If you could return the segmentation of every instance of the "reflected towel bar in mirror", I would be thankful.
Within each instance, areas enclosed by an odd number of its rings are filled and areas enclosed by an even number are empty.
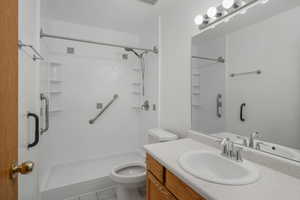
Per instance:
[[[255,74],[259,75],[263,72],[261,70],[257,70],[255,71],[246,72],[240,73],[234,73],[230,74],[230,77],[234,77],[238,76],[247,75]]]
[[[197,59],[210,61],[222,63],[225,63],[225,59],[223,57],[213,58],[204,57],[198,56],[192,56],[192,59]]]

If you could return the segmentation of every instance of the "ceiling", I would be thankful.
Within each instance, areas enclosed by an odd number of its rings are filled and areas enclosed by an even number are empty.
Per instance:
[[[66,21],[68,22],[111,29],[131,33],[135,33],[140,32],[141,29],[145,29],[148,23],[152,23],[158,20],[158,14],[160,9],[161,9],[169,3],[175,1],[169,0],[160,0],[156,5],[152,5],[141,2],[138,0],[42,0],[41,11],[42,18],[47,18]]]

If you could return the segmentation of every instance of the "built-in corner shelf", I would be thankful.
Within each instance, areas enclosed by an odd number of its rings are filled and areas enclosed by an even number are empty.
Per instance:
[[[137,106],[133,106],[132,109],[139,111],[141,110],[141,107]]]
[[[61,67],[62,65],[62,63],[56,62],[50,62],[50,66],[53,67]]]
[[[50,83],[57,83],[58,84],[64,82],[61,80],[49,80]]]
[[[192,93],[192,95],[197,96],[201,94],[197,92],[193,92],[195,93]]]
[[[63,84],[62,74],[63,64],[59,62],[49,62],[48,66],[48,91],[50,99],[50,107],[49,111],[52,113],[55,113],[63,111],[62,106],[63,99],[62,98],[62,82]]]
[[[132,83],[131,84],[132,88],[132,92],[130,93],[133,95],[132,102],[133,100],[132,106],[131,108],[136,111],[140,111],[142,110],[140,104],[141,106],[142,94],[142,83],[143,85],[142,78],[142,71],[141,67],[137,66],[133,66],[132,70],[133,72],[133,76],[134,78]]]
[[[61,91],[49,91],[50,94],[61,94],[63,92]]]
[[[50,107],[49,112],[53,113],[60,112],[64,111],[62,109],[62,108],[51,108]]]
[[[197,108],[201,107],[201,105],[196,104],[192,104],[192,107]]]

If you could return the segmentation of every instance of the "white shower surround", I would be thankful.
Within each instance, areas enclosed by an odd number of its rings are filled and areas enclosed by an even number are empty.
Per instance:
[[[141,158],[134,152],[140,152],[142,146],[145,142],[147,129],[157,127],[157,111],[140,112],[132,108],[138,100],[137,96],[132,94],[134,87],[131,83],[136,82],[137,75],[132,69],[140,67],[137,58],[130,54],[128,60],[122,60],[122,54],[127,52],[118,48],[103,47],[53,39],[43,39],[44,54],[52,62],[62,63],[62,112],[52,113],[50,120],[51,124],[49,132],[42,138],[41,162],[40,166],[42,191],[48,191],[67,188],[67,193],[73,189],[66,186],[96,179],[101,181],[107,178],[109,168],[124,161],[135,161]],[[111,43],[151,48],[150,41],[154,46],[157,39],[155,29],[152,36],[147,34],[141,37],[150,38],[144,42],[140,42],[140,36],[103,29],[68,23],[60,21],[44,20],[42,26],[48,33]],[[67,166],[70,170],[74,169],[71,164],[83,162],[88,163],[82,169],[88,171],[88,164],[97,160],[99,172],[93,177],[75,181],[71,180],[74,176],[68,181],[61,185],[51,186],[51,180],[65,169],[61,166]],[[153,104],[157,104],[158,83],[158,56],[150,54],[146,56],[146,75],[145,79],[146,97]],[[119,98],[92,126],[87,121],[97,114],[96,103],[101,102],[105,105],[112,98],[113,94],[119,94]],[[67,47],[75,47],[75,55],[69,55],[65,53]],[[104,167],[101,162],[105,163]],[[45,74],[41,76],[45,78]]]

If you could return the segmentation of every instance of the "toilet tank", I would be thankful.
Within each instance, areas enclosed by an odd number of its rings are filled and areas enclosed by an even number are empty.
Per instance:
[[[163,129],[156,128],[154,129],[150,129],[148,132],[148,142],[149,144],[165,142],[170,141],[177,140],[178,138],[178,136],[177,135],[173,133]]]

